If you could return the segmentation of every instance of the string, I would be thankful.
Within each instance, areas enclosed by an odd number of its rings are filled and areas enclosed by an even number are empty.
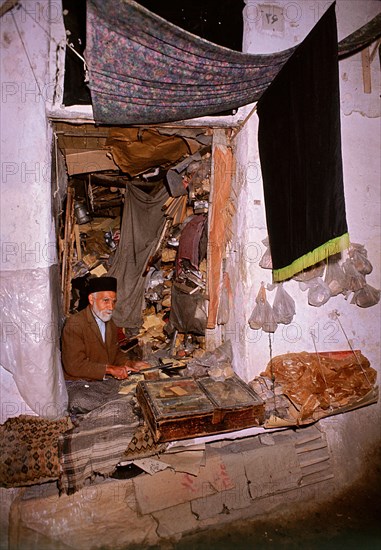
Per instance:
[[[249,113],[245,118],[238,126],[236,129],[233,129],[231,139],[235,139],[235,138],[245,125],[246,123],[256,111],[257,109],[257,105],[256,103]]]
[[[76,55],[77,55],[84,65],[85,77],[85,82],[89,81],[88,80],[88,68],[85,60],[84,57],[79,54],[75,49],[73,44],[69,42],[67,38],[66,41],[66,46],[70,48],[74,53]],[[44,32],[49,38],[52,41],[59,47],[60,45],[51,35],[27,10],[21,5],[21,7],[24,11]],[[13,12],[12,15],[13,17]]]
[[[55,39],[51,37],[50,33],[32,16],[30,12],[29,13],[21,3],[20,6],[29,17],[42,29],[49,38],[50,39],[57,45],[58,45]]]
[[[13,12],[11,12],[12,18],[16,28],[19,37],[21,42],[28,61],[31,70],[38,88],[40,96],[42,96],[42,93],[35,73],[29,56],[24,42],[22,36],[20,32]]]
[[[276,406],[275,382],[275,377],[273,371],[273,359],[272,348],[271,337],[271,333],[268,333],[269,343],[270,363],[270,370],[271,374],[272,388],[274,403],[274,414],[277,415],[278,413]]]
[[[310,332],[311,338],[312,338],[315,350],[315,353],[318,359],[319,367],[321,375],[324,381],[326,390],[328,390],[328,385],[325,377],[324,370],[319,353],[318,354],[316,343],[316,339],[315,341],[316,335],[315,333],[312,329]],[[333,408],[331,402],[331,397],[328,391],[325,393],[328,395],[329,401],[329,408],[331,409]]]
[[[372,387],[372,385],[367,375],[365,370],[352,346],[350,341],[343,327],[339,318],[340,313],[336,310],[334,312],[336,316],[336,320],[337,320],[342,331],[353,354],[365,377],[370,387]]]

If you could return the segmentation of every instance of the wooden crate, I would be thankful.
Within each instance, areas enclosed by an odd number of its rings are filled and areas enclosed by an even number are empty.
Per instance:
[[[265,407],[264,403],[254,391],[238,377],[234,376],[223,381],[215,381],[208,377],[198,379],[188,378],[172,378],[167,380],[151,381],[140,381],[137,386],[137,398],[142,410],[143,414],[156,442],[164,442],[184,439],[218,433],[222,433],[260,425],[264,422]]]

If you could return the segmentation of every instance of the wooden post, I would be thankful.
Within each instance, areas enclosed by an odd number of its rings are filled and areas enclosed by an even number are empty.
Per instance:
[[[68,188],[67,195],[65,222],[62,265],[61,278],[61,288],[63,295],[63,311],[65,316],[69,315],[71,288],[71,283],[72,265],[74,245],[74,192],[72,188]]]

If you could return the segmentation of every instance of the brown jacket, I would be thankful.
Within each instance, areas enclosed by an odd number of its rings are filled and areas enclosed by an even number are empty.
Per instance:
[[[67,320],[62,333],[62,362],[66,379],[75,379],[102,380],[104,376],[107,364],[112,365],[122,365],[126,362],[127,358],[118,345],[117,328],[112,319],[106,323],[106,342],[104,343],[98,326],[88,305],[87,308],[73,315]]]

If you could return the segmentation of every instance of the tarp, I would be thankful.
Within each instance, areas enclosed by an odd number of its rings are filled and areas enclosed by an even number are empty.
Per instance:
[[[337,34],[335,13],[333,4],[319,21],[259,101],[257,108],[259,119],[258,139],[264,190],[266,214],[274,281],[284,280],[349,246],[345,208],[341,148],[339,83],[337,52]]]
[[[151,124],[182,120],[227,111],[259,100],[263,93],[298,47],[275,53],[254,55],[234,51],[214,44],[183,30],[152,13],[132,0],[87,0],[87,43],[85,55],[88,67],[94,119],[97,123],[118,125],[139,124]],[[369,44],[381,35],[381,14],[339,44],[339,55],[347,56]]]
[[[32,411],[42,417],[54,420],[66,416],[68,398],[60,358],[58,326],[59,299],[57,290],[59,286],[58,277],[58,266],[54,265],[47,268],[24,269],[3,271],[0,278],[1,338],[1,364],[12,376],[21,397]],[[14,416],[21,413],[18,400],[6,400],[5,390],[2,404],[4,417]]]

